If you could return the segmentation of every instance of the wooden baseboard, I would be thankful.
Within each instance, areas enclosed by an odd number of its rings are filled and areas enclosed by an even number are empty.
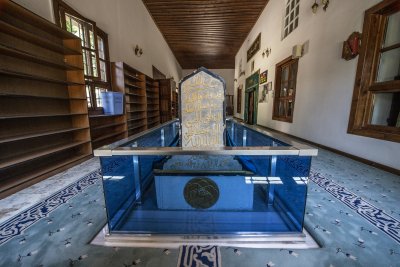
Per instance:
[[[280,131],[264,126],[257,124],[258,127],[264,128],[268,130],[276,132],[284,135],[298,140],[309,144],[335,153],[352,159],[363,163],[368,165],[400,176],[400,170],[373,161],[363,158],[336,149],[317,143],[289,134]]]

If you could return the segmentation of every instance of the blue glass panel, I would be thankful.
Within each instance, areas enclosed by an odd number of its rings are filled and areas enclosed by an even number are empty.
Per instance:
[[[297,233],[302,231],[308,179],[312,157],[286,156],[202,156],[198,155],[164,156],[153,156],[123,156],[101,157],[104,189],[109,226],[111,233],[191,234],[232,234]],[[226,146],[241,146],[244,142],[248,146],[288,146],[286,144],[238,124],[228,122],[226,133]],[[163,133],[158,129],[130,142],[130,146],[146,147],[178,146],[178,127],[171,124],[163,127]],[[200,203],[212,203],[208,208],[196,207],[193,203],[200,199]],[[193,183],[196,189],[187,191]],[[198,182],[193,178],[207,178]]]

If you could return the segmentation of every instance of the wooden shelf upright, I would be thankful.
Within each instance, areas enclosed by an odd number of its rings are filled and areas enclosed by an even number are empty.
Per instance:
[[[0,199],[76,164],[90,157],[92,152],[84,78],[81,44],[80,39],[15,3],[11,1],[2,1],[0,21],[0,127]]]
[[[145,75],[139,72],[125,63],[123,62],[112,62],[111,67],[113,87],[115,91],[123,92],[125,96],[125,117],[127,125],[128,136],[134,135],[147,129],[147,112],[146,85]]]
[[[159,93],[159,82],[154,80],[146,75],[146,86],[147,108],[147,128],[149,129],[154,127],[160,124],[160,105],[159,100],[160,96]]]

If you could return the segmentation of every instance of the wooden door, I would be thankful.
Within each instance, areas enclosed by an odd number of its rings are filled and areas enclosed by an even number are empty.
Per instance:
[[[254,122],[254,91],[250,91],[252,92],[249,92],[248,103],[247,108],[248,106],[248,119],[247,123],[249,124],[253,124]]]

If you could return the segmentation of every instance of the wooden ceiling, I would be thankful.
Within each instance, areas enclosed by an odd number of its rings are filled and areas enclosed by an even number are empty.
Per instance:
[[[143,0],[143,1],[158,27],[164,36],[178,61],[183,69],[195,69],[201,66],[211,69],[230,69],[235,67],[235,56],[240,47],[260,15],[269,0],[155,0]]]

